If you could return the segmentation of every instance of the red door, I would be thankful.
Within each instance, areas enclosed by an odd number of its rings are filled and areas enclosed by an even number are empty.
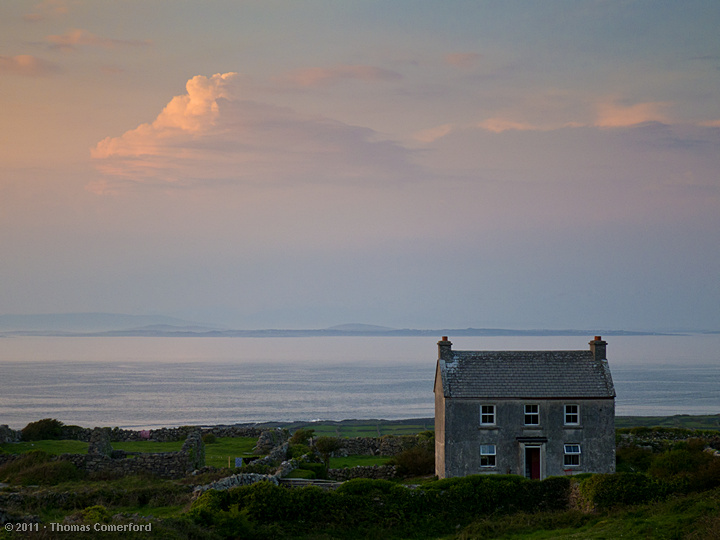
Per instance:
[[[525,447],[525,476],[532,479],[540,479],[541,475],[540,456],[540,447]]]

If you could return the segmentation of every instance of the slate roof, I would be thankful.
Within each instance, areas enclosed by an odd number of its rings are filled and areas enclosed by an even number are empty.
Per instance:
[[[615,398],[615,392],[607,361],[595,360],[591,350],[574,351],[452,351],[453,361],[438,360],[438,366],[440,370],[444,397],[455,398]]]

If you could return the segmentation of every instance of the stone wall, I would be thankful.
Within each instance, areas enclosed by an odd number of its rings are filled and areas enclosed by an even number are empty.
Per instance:
[[[12,429],[7,425],[0,425],[0,444],[18,442],[21,436],[21,432]]]
[[[369,437],[363,437],[340,439],[341,448],[333,454],[338,456],[355,455],[372,455],[393,456],[398,454],[407,449],[417,445],[427,439],[412,435],[404,436],[386,436],[377,438]]]
[[[263,433],[261,429],[244,426],[221,425],[209,427],[184,426],[169,428],[162,428],[154,430],[128,430],[117,428],[85,428],[77,426],[63,426],[62,434],[60,438],[64,440],[77,440],[88,442],[94,430],[101,429],[108,431],[110,442],[130,442],[139,441],[168,442],[184,440],[193,432],[200,429],[202,434],[211,433],[218,437],[258,437]]]
[[[122,476],[136,474],[150,474],[165,478],[181,478],[204,466],[205,454],[201,431],[198,429],[188,435],[181,450],[176,452],[148,453],[136,453],[113,450],[109,440],[109,430],[97,428],[92,432],[87,454],[64,454],[57,456],[52,456],[52,460],[67,461],[73,463],[76,467],[89,473],[99,473]],[[0,465],[19,458],[23,455],[0,454]]]
[[[380,466],[375,465],[373,466],[358,466],[350,468],[338,469],[329,469],[327,472],[328,479],[339,481],[341,482],[357,478],[380,479],[391,479],[396,477],[397,474],[395,466],[385,465]]]

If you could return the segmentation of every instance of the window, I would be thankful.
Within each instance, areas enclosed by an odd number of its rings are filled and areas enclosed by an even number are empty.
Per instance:
[[[496,445],[480,445],[480,463],[481,467],[495,467],[496,463]]]
[[[579,444],[564,444],[564,466],[580,466],[580,459],[581,449]]]
[[[579,425],[579,405],[565,405],[565,419],[564,421],[565,425]]]
[[[534,404],[532,405],[525,405],[524,410],[524,421],[525,425],[539,425],[539,405]]]
[[[495,405],[481,405],[481,412],[480,425],[495,425]]]

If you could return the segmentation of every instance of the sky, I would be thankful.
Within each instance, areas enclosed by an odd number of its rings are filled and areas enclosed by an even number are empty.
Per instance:
[[[720,32],[720,4],[715,0],[549,0],[545,1],[309,0],[118,0],[4,0],[0,6],[0,314],[111,312],[142,315],[161,314],[236,328],[320,328],[352,322],[403,328],[503,327],[532,329],[720,330]]]

